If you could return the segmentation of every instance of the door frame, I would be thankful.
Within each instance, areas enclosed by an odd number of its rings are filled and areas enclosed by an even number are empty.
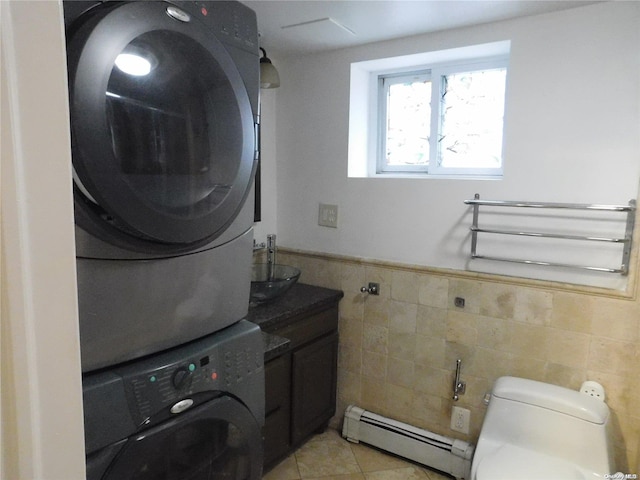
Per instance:
[[[78,327],[71,164],[64,26],[61,2],[0,1],[2,42],[2,93],[2,163],[1,194],[2,198],[0,374],[1,388],[0,404],[2,453],[0,457],[0,478],[63,478],[73,480],[85,479],[84,438],[80,354]]]

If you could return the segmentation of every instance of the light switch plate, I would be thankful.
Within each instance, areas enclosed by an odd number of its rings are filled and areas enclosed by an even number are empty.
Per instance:
[[[337,228],[338,216],[338,205],[324,204],[320,203],[319,206],[318,221],[318,225],[323,226],[334,228]]]

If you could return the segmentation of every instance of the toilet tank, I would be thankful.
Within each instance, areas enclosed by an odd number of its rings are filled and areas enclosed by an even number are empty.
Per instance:
[[[603,474],[613,471],[609,431],[610,415],[608,406],[601,400],[569,389],[536,381],[512,377],[501,377],[495,383],[478,443],[478,448],[487,452],[503,445],[512,445],[563,459],[591,472]]]

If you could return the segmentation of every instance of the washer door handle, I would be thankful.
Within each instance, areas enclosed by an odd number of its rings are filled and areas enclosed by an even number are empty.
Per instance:
[[[183,412],[188,409],[193,405],[194,401],[191,399],[185,399],[176,403],[171,407],[170,412],[173,414],[178,414]]]

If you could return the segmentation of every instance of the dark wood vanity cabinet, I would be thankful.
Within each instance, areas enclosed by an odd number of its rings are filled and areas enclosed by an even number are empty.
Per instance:
[[[324,430],[336,411],[337,359],[338,347],[338,302],[340,295],[332,303],[295,316],[282,323],[261,327],[267,332],[290,340],[289,347],[278,356],[265,362],[265,389],[266,399],[264,437],[264,460],[265,470],[288,455],[316,432]]]
[[[336,406],[337,363],[338,336],[336,332],[299,349],[292,354],[292,403],[291,434],[293,444],[297,444],[305,439],[316,430],[326,428],[329,419],[335,414]]]
[[[274,461],[289,451],[291,445],[290,434],[291,417],[290,413],[291,405],[291,354],[285,354],[270,361],[265,364],[265,396],[266,400],[265,411],[265,424],[263,432],[264,438],[264,464]]]

